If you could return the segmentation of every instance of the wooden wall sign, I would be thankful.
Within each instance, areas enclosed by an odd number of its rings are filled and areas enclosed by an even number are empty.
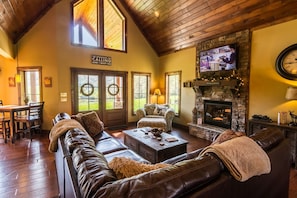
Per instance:
[[[91,63],[93,64],[106,65],[111,66],[112,64],[112,58],[108,56],[92,55],[91,56]]]

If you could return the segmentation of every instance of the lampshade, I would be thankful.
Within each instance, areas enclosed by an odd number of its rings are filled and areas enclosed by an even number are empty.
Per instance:
[[[156,95],[160,96],[161,94],[161,93],[160,89],[155,89],[154,91],[154,95]]]
[[[285,98],[288,100],[297,100],[297,87],[288,87],[287,90]]]

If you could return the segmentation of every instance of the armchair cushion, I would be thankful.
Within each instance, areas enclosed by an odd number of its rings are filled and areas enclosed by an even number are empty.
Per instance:
[[[169,108],[169,105],[167,104],[163,104],[161,105],[156,105],[155,109],[153,113],[155,115],[157,115],[164,116],[166,112]]]
[[[145,103],[144,108],[146,115],[150,115],[154,114],[154,111],[156,107],[156,104],[146,104]]]

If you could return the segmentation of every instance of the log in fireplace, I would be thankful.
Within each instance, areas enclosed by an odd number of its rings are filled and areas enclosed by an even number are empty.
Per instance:
[[[225,101],[205,100],[204,101],[204,123],[207,124],[214,125],[220,127],[226,128],[227,129],[231,129],[232,119],[232,102]]]

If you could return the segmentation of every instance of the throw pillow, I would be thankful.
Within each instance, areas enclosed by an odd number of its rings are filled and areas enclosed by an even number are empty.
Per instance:
[[[75,115],[71,115],[71,118],[77,120],[84,128],[84,125],[81,118],[82,118],[83,114],[84,113],[79,113]]]
[[[144,108],[146,113],[146,115],[153,115],[154,111],[156,107],[156,105],[154,104],[145,104]]]
[[[158,163],[156,164],[145,164],[134,160],[129,158],[121,157],[115,157],[109,162],[109,166],[115,173],[118,179],[126,178],[131,177],[138,174],[162,168],[169,166],[171,165],[169,164]]]
[[[157,107],[156,107],[153,113],[155,115],[160,115],[161,113],[161,109],[160,109]]]
[[[215,144],[219,144],[226,141],[237,137],[244,136],[245,136],[245,133],[243,132],[236,132],[229,129],[227,130],[226,130],[218,136],[216,140],[212,143],[212,145]]]
[[[91,137],[94,137],[99,134],[104,130],[104,124],[100,119],[96,112],[94,111],[87,113],[80,113],[75,116],[75,119],[79,121],[84,127]]]
[[[158,105],[157,107],[159,110],[159,115],[160,115],[164,116],[166,111],[169,109],[169,105],[165,104],[161,105]]]

